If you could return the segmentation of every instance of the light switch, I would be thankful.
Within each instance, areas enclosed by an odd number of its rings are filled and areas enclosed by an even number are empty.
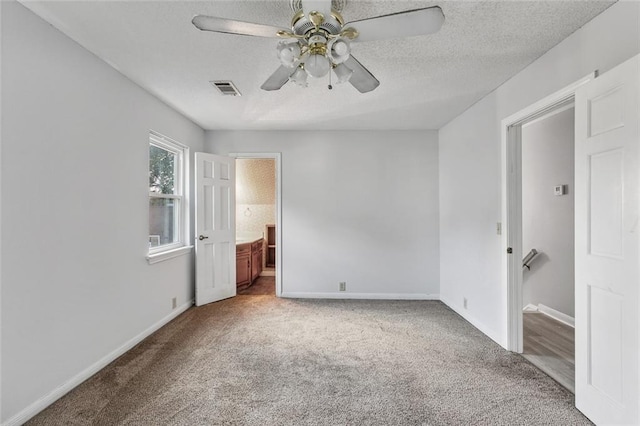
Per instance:
[[[565,185],[557,185],[555,186],[554,187],[554,195],[556,196],[560,196],[565,195]]]

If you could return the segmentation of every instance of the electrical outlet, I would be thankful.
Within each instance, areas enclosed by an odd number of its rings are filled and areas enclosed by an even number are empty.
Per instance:
[[[177,307],[177,298],[175,297],[173,298],[172,299],[172,309],[176,309]]]
[[[467,309],[468,305],[468,302],[466,297],[464,298],[463,299],[463,305],[464,309]]]
[[[339,291],[346,291],[346,282],[340,282],[339,285]]]

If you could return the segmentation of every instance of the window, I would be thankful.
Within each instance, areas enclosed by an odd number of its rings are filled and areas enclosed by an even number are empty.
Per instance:
[[[184,194],[186,193],[185,170],[185,158],[188,158],[188,149],[180,144],[156,133],[150,132],[149,157],[149,254],[151,255],[185,246],[186,224],[186,202]]]

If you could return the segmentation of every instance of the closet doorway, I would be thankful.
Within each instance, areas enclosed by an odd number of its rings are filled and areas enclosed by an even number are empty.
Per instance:
[[[256,154],[234,153],[229,155],[236,158],[236,251],[237,295],[276,296],[281,295],[281,250],[280,225],[281,221],[280,182],[280,153],[268,154],[264,153]]]

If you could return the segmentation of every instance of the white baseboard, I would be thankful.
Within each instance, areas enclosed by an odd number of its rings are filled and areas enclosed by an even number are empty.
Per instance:
[[[195,301],[192,300],[176,308],[169,314],[98,361],[52,391],[40,398],[20,412],[3,423],[2,426],[18,426],[23,424],[57,400],[125,353],[143,340],[169,322],[192,306]]]
[[[468,310],[463,309],[463,307],[452,303],[452,302],[445,297],[440,296],[440,300],[450,308],[462,317],[481,332],[501,346],[506,349],[506,341],[503,341],[499,333],[497,333],[493,330],[487,327],[470,314]]]
[[[283,292],[279,297],[286,298],[301,298],[324,299],[364,299],[387,300],[439,300],[439,294],[390,293],[360,293],[338,292]]]
[[[263,270],[260,274],[260,276],[275,276],[275,270],[271,271],[265,271]]]
[[[538,310],[539,310],[537,306],[532,304],[528,304],[523,308],[523,312],[538,312]]]
[[[568,315],[547,306],[543,304],[538,304],[538,311],[542,313],[563,323],[575,328],[575,319]]]

